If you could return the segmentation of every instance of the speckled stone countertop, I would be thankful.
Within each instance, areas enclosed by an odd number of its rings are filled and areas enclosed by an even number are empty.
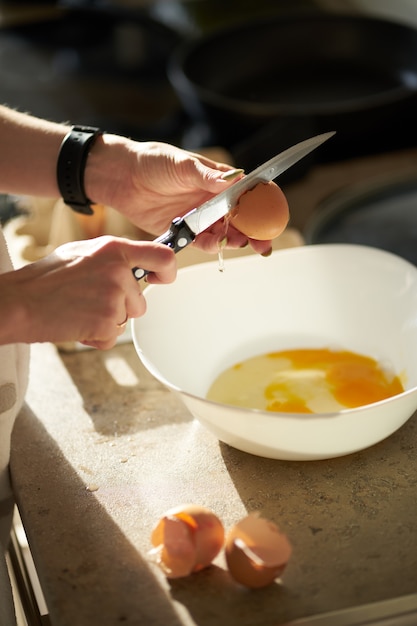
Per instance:
[[[416,515],[417,459],[417,417],[413,417],[400,431],[371,449],[339,459],[316,462],[282,462],[255,457],[223,445],[194,420],[172,393],[163,389],[142,367],[131,344],[124,344],[107,353],[89,351],[60,355],[52,345],[33,347],[32,381],[27,406],[17,421],[14,437],[12,470],[18,501],[53,623],[60,626],[133,624],[231,626],[275,626],[291,619],[416,592],[417,571],[417,519]],[[293,542],[294,552],[281,583],[259,591],[247,592],[230,581],[221,555],[212,568],[186,579],[168,582],[148,557],[150,530],[164,511],[173,505],[190,501],[212,508],[228,528],[248,511],[258,510],[281,526]]]
[[[255,457],[224,445],[195,421],[174,394],[166,390],[143,368],[130,341],[105,352],[87,350],[62,353],[52,344],[33,345],[30,387],[26,405],[17,420],[14,433],[11,469],[19,506],[49,610],[53,626],[106,626],[124,624],[151,626],[278,626],[304,617],[416,593],[417,569],[417,415],[388,439],[367,450],[337,459],[313,462],[286,462]],[[151,529],[165,510],[186,501],[208,506],[218,514],[227,529],[249,511],[257,510],[277,523],[287,533],[293,545],[293,555],[281,581],[259,591],[245,591],[230,579],[221,554],[210,568],[186,579],[168,581],[149,557]],[[289,198],[297,199],[298,189],[289,190]]]

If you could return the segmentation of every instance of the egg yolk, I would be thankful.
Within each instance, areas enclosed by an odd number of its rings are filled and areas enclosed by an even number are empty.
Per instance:
[[[222,372],[211,386],[207,394],[207,399],[227,404],[275,412],[304,413],[324,413],[371,404],[402,393],[404,389],[399,377],[387,371],[373,358],[345,350],[335,351],[325,348],[318,349],[297,349],[274,352],[256,356],[241,362]]]

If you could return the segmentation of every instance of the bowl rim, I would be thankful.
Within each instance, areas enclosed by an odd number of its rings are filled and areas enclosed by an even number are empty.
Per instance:
[[[188,391],[169,381],[161,373],[145,355],[140,345],[136,330],[136,326],[140,323],[140,318],[131,319],[131,334],[136,353],[144,366],[154,378],[174,393],[218,407],[226,407],[241,411],[247,416],[259,415],[276,418],[282,417],[310,421],[315,418],[335,418],[342,417],[373,409],[379,406],[384,406],[411,395],[417,393],[417,384],[395,395],[373,403],[331,412],[310,414],[291,412],[276,412],[243,407],[217,402]],[[293,255],[323,253],[346,250],[361,250],[375,257],[391,258],[397,265],[402,265],[410,270],[417,276],[417,267],[406,259],[392,252],[368,245],[345,243],[330,243],[316,244],[308,243],[304,245],[274,251],[273,255]],[[178,274],[193,273],[202,268],[216,266],[218,261],[213,260],[183,267],[178,270]],[[248,264],[257,256],[254,254],[245,256],[229,258],[226,263],[239,264]],[[147,286],[146,291],[160,288],[160,285],[155,284]]]

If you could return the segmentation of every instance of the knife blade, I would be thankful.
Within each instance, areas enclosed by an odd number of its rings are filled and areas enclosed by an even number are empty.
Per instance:
[[[269,182],[277,177],[334,135],[335,131],[321,134],[300,142],[282,152],[264,163],[222,192],[216,195],[198,207],[191,210],[182,217],[178,217],[173,220],[169,230],[154,240],[169,246],[177,253],[195,240],[196,236],[211,226],[235,207],[240,196],[245,192],[253,188],[260,182]],[[136,267],[131,270],[137,280],[143,278],[149,271]]]

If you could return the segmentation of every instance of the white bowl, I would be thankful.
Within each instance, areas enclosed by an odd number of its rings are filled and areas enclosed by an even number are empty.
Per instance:
[[[180,269],[173,285],[151,286],[146,288],[147,314],[132,323],[133,340],[140,359],[153,376],[178,395],[193,415],[222,441],[238,449],[264,457],[289,460],[310,460],[332,458],[364,449],[384,439],[404,424],[417,408],[417,267],[395,255],[372,247],[342,244],[304,246],[275,252],[268,259],[253,255],[227,260],[224,272],[220,272],[216,261]],[[312,347],[340,348],[370,356],[392,367],[404,383],[405,391],[395,397],[363,407],[324,414],[275,413],[229,406],[206,400],[205,396],[211,383],[223,369],[251,356],[281,349]]]

